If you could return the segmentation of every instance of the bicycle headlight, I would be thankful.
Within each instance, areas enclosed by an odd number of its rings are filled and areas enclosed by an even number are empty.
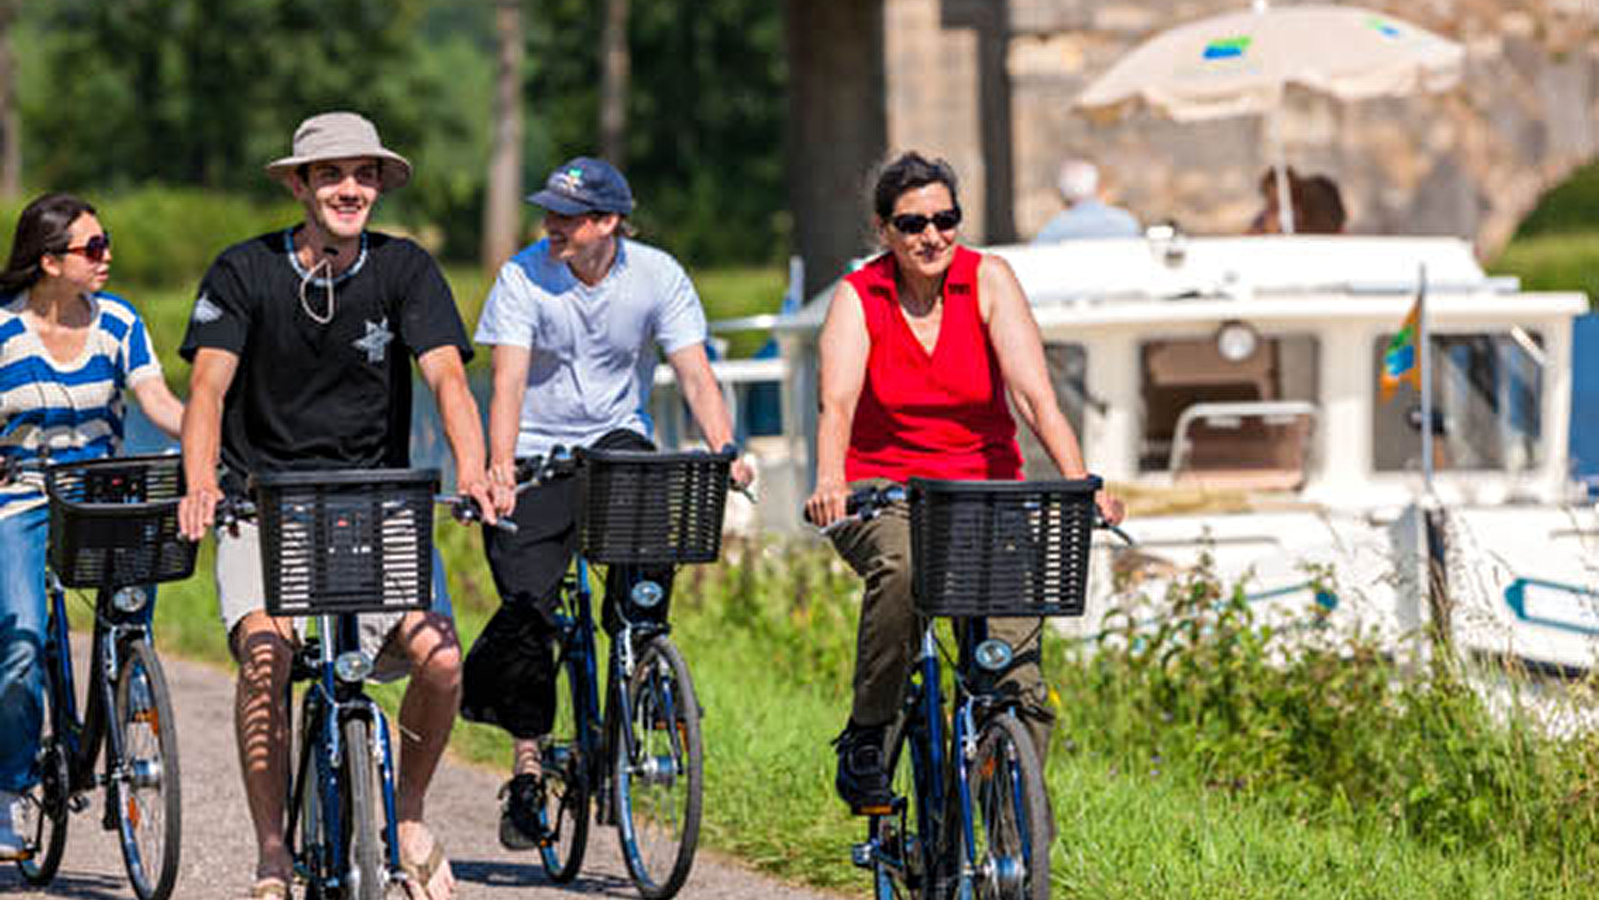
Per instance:
[[[989,672],[999,672],[1009,666],[1013,659],[1014,653],[1012,647],[1003,640],[990,638],[980,643],[975,650],[975,662],[982,669]]]
[[[349,651],[339,655],[334,662],[334,671],[337,678],[343,682],[353,684],[359,683],[367,678],[373,670],[373,661],[364,653],[360,651]]]
[[[118,611],[125,614],[135,614],[143,610],[149,601],[149,593],[144,587],[130,586],[117,590],[112,597],[112,605]]]
[[[632,587],[630,596],[633,604],[642,609],[652,609],[662,602],[665,592],[661,585],[651,580],[642,580]]]

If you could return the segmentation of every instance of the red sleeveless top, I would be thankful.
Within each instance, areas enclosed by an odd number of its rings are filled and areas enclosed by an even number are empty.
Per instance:
[[[979,309],[977,272],[981,254],[958,246],[944,282],[940,331],[931,354],[918,342],[897,301],[897,262],[888,252],[846,277],[861,301],[870,342],[863,387],[855,412],[845,464],[846,479],[885,478],[904,484],[911,476],[958,480],[1015,480],[1021,478],[1022,462],[1000,368]]]

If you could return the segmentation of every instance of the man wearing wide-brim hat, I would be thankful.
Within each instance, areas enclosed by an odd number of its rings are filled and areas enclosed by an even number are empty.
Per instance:
[[[291,154],[267,164],[266,173],[286,185],[305,211],[302,222],[231,247],[217,258],[200,285],[181,352],[193,365],[183,441],[187,493],[179,509],[182,531],[196,541],[211,527],[222,489],[237,490],[252,475],[288,470],[408,467],[412,358],[435,397],[455,462],[458,491],[475,499],[491,519],[514,502],[510,491],[491,487],[486,480],[484,438],[463,368],[472,351],[449,288],[430,254],[411,241],[365,229],[378,197],[407,183],[411,163],[383,145],[372,122],[352,112],[334,112],[310,117],[295,130]],[[217,535],[216,578],[220,611],[239,667],[236,720],[247,799],[256,833],[258,858],[251,898],[288,898],[293,866],[284,836],[284,800],[289,773],[289,712],[283,698],[292,650],[299,637],[291,620],[267,615],[257,529],[248,524]],[[456,714],[461,656],[438,558],[434,558],[433,608],[424,612],[361,616],[361,644],[379,680],[412,675],[401,710],[397,808],[401,859],[418,898],[448,900],[454,881],[440,843],[423,823],[423,800]]]

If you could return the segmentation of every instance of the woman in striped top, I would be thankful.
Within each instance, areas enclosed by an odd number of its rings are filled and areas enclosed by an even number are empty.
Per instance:
[[[0,274],[0,455],[12,461],[36,459],[47,451],[52,461],[76,461],[112,455],[119,451],[124,429],[124,392],[131,389],[145,414],[168,435],[178,436],[183,406],[166,385],[142,319],[128,301],[101,291],[109,275],[110,239],[90,205],[73,196],[56,193],[36,198],[20,215],[7,266]],[[0,860],[18,857],[24,844],[11,823],[17,795],[31,786],[42,721],[42,673],[39,665],[46,620],[44,572],[48,511],[40,480],[31,474],[0,485]]]

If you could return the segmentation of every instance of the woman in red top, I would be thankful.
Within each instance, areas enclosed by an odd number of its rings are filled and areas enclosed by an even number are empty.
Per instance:
[[[880,172],[873,192],[874,226],[887,251],[841,281],[832,298],[820,338],[820,411],[817,442],[817,488],[806,504],[810,521],[825,526],[843,518],[848,492],[868,484],[904,483],[911,477],[1006,480],[1021,478],[1022,463],[1007,395],[1066,479],[1087,475],[1078,441],[1057,403],[1048,375],[1040,335],[1017,277],[1004,259],[960,246],[956,176],[949,165],[912,152],[892,161]],[[908,509],[900,503],[869,522],[847,521],[831,533],[836,549],[867,583],[859,627],[852,715],[838,742],[837,791],[855,810],[887,804],[892,799],[882,757],[882,734],[897,712],[919,629],[911,600]],[[1034,662],[1017,668],[1007,679],[1022,698],[1042,757],[1052,717],[1034,654]],[[991,633],[1019,648],[1038,639],[1041,620],[1006,619],[990,622]],[[1113,521],[1121,520],[1121,503],[1102,494],[1100,508]]]

